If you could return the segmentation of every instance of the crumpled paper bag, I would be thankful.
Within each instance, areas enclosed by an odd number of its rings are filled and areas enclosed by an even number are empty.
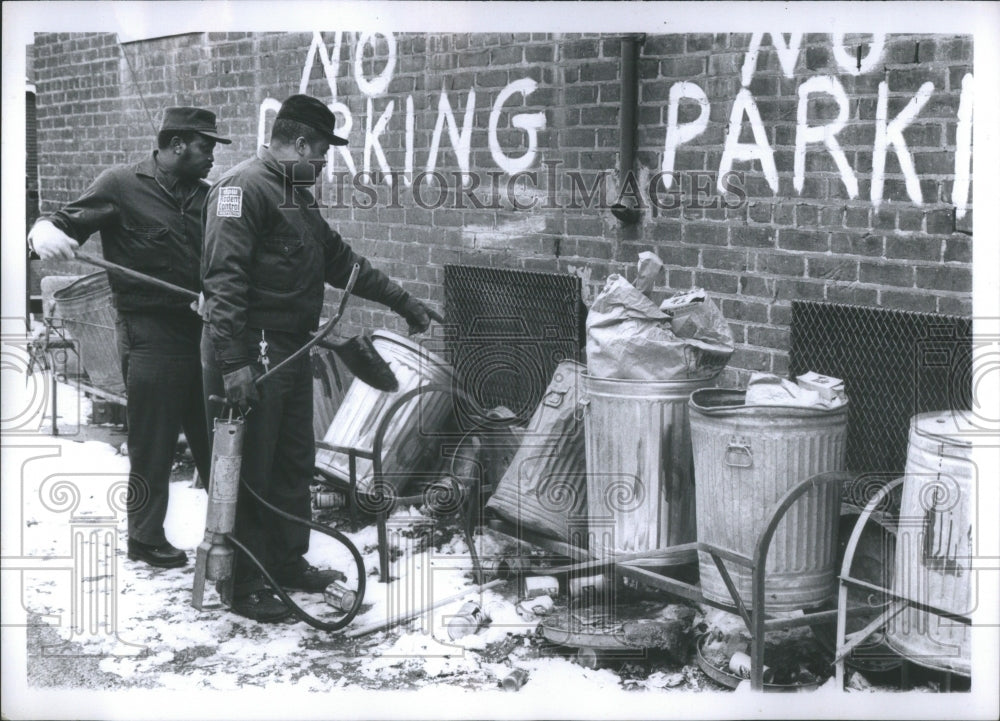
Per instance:
[[[661,311],[653,302],[621,276],[615,274],[608,277],[604,288],[595,299],[587,315],[587,357],[588,371],[591,375],[608,378],[652,380],[711,379],[724,369],[735,348],[727,322],[713,302],[706,296],[687,312],[679,322],[677,332],[672,326],[673,314]]]

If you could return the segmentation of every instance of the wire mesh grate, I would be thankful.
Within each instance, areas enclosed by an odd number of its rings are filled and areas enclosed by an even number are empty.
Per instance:
[[[969,410],[972,402],[972,318],[808,301],[792,302],[790,370],[793,377],[811,370],[843,379],[850,400],[846,457],[848,471],[897,477],[904,471],[908,446],[910,419],[914,414],[939,410]]]
[[[564,359],[581,360],[584,343],[585,307],[582,302],[582,284],[577,276],[474,266],[444,265],[444,279],[446,324],[444,329],[445,353],[455,370],[461,388],[485,410],[504,405],[525,424],[540,401],[558,363]]]

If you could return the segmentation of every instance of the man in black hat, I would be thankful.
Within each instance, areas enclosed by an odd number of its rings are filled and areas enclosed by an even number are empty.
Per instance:
[[[128,448],[130,467],[128,494],[128,557],[160,568],[185,566],[188,555],[168,542],[163,527],[168,503],[170,475],[179,432],[183,428],[199,474],[207,481],[210,469],[210,449],[202,393],[200,350],[201,320],[187,298],[114,272],[108,273],[117,315],[116,334],[127,396]],[[200,289],[200,265],[203,241],[202,214],[209,186],[205,179],[213,165],[215,144],[232,142],[220,135],[213,112],[195,107],[168,107],[164,113],[157,148],[144,161],[105,170],[79,198],[37,221],[28,235],[29,247],[43,259],[72,258],[75,250],[95,232],[101,233],[102,252],[107,260],[196,292]]]
[[[335,115],[318,99],[296,94],[282,103],[273,126],[270,145],[226,174],[211,189],[206,206],[206,242],[202,276],[207,323],[202,348],[207,394],[221,394],[222,388],[229,403],[246,410],[242,465],[242,478],[269,503],[300,518],[310,518],[315,449],[312,425],[312,374],[307,354],[274,374],[258,389],[254,379],[301,347],[318,327],[326,283],[344,288],[355,263],[361,268],[353,293],[388,306],[407,320],[411,333],[424,331],[441,317],[355,253],[324,220],[309,189],[317,180],[330,145],[346,145],[348,141],[334,133]],[[285,521],[240,490],[235,533],[284,588],[320,592],[343,575],[338,572],[313,568],[303,557],[309,546],[309,528]],[[264,622],[279,621],[290,614],[242,553],[237,555],[230,606],[235,613]]]

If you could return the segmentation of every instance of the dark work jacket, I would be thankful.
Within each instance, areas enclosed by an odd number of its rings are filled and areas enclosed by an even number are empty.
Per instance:
[[[202,281],[206,304],[204,311],[218,364],[225,373],[251,363],[250,350],[260,339],[249,334],[249,330],[263,329],[305,335],[318,327],[324,296],[324,282],[344,289],[354,264],[362,266],[352,293],[399,311],[409,294],[358,254],[325,222],[310,191],[301,186],[293,187],[282,167],[267,148],[261,148],[257,157],[240,163],[211,187],[205,207],[205,251],[202,263]]]
[[[196,292],[200,289],[200,263],[203,240],[202,213],[210,184],[201,180],[180,186],[183,203],[168,188],[172,178],[157,168],[155,150],[148,158],[138,163],[111,168],[103,172],[80,197],[46,218],[82,245],[94,232],[100,232],[104,257],[110,261]],[[173,311],[189,313],[192,300],[110,271],[109,278],[116,308],[121,311]]]

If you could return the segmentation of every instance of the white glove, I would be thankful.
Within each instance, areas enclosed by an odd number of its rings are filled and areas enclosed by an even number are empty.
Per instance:
[[[79,246],[77,242],[49,221],[44,219],[36,222],[28,234],[28,242],[41,259],[45,260],[52,259],[72,259]]]
[[[203,292],[199,292],[199,296],[197,300],[192,302],[190,305],[191,310],[195,311],[203,320],[207,320],[206,311],[206,306],[204,294]]]

